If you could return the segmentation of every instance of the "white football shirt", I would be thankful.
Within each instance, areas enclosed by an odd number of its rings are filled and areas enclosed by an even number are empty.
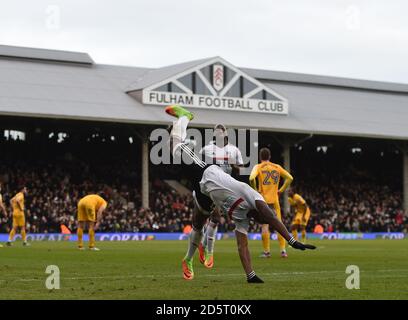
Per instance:
[[[202,160],[208,164],[217,164],[222,170],[228,174],[232,174],[232,168],[230,164],[243,165],[242,155],[239,149],[235,146],[231,144],[228,144],[223,147],[219,147],[214,143],[210,143],[201,149],[200,154],[204,155]]]
[[[253,209],[256,209],[256,200],[264,201],[263,196],[250,187],[248,184],[238,181],[226,173],[217,165],[209,166],[204,172],[200,184],[201,192],[211,198],[215,205],[221,210],[222,214],[230,216],[234,221],[236,225],[236,230],[246,234],[249,226],[248,212]]]

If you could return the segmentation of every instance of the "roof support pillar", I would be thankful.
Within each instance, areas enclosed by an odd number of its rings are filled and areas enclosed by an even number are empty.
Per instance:
[[[403,204],[403,208],[405,213],[407,213],[408,211],[408,143],[406,142],[400,142],[402,143],[397,143],[397,146],[402,153],[402,169],[403,174],[402,181]]]
[[[141,183],[142,187],[142,207],[144,208],[148,208],[149,206],[149,141],[147,138],[142,140],[142,144],[141,148],[142,150],[141,154],[142,158],[142,179]]]
[[[407,211],[408,213],[408,152],[404,152],[403,155],[403,206],[405,214]]]
[[[282,152],[283,160],[283,165],[285,169],[286,169],[289,173],[291,169],[290,162],[291,161],[290,154],[290,148],[291,146],[289,142],[285,141],[282,146],[283,146],[283,154]],[[288,191],[286,190],[283,195],[283,212],[284,214],[288,214],[290,211],[290,209],[288,197]]]
[[[148,135],[144,132],[135,131],[135,133],[139,138],[141,142],[141,188],[142,208],[149,208],[149,140]]]
[[[275,138],[279,144],[283,147],[282,158],[283,156],[283,167],[289,172],[291,172],[291,159],[290,148],[295,145],[298,145],[309,139],[314,135],[310,134],[308,136],[301,138],[288,135],[280,136],[275,136]],[[282,216],[290,213],[290,207],[288,197],[288,190],[286,190],[283,195],[283,199],[281,199],[283,205]],[[296,180],[296,177],[293,178]]]

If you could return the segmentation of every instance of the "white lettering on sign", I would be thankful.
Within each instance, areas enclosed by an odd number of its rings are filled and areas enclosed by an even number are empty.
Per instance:
[[[178,93],[161,92],[155,91],[144,90],[142,100],[143,104],[158,105],[163,105],[178,104],[185,107],[226,110],[233,111],[239,111],[254,112],[274,114],[280,114],[284,115],[288,114],[288,104],[286,101],[274,100],[267,100],[251,99],[198,95],[194,95]]]

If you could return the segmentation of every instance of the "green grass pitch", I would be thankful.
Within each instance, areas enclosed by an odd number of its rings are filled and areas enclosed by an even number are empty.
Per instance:
[[[197,255],[194,262],[195,268],[195,278],[192,282],[182,279],[181,261],[187,246],[187,241],[98,242],[101,252],[77,251],[73,242],[34,242],[31,247],[23,247],[19,241],[12,247],[0,248],[0,299],[408,299],[408,240],[338,240],[312,241],[318,246],[317,250],[303,252],[288,248],[289,259],[281,259],[278,254],[277,241],[272,241],[273,256],[269,259],[258,258],[261,248],[261,241],[250,241],[254,268],[259,276],[265,280],[264,284],[247,284],[237,252],[235,240],[221,240],[216,243],[214,268],[208,271],[200,264]],[[57,290],[48,290],[45,286],[46,275],[45,270],[47,265],[57,265],[60,269],[61,288]],[[357,265],[360,269],[360,290],[350,290],[344,287],[347,275],[345,271],[348,265]]]

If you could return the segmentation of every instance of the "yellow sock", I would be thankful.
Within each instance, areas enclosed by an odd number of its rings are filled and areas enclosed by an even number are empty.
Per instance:
[[[292,231],[292,234],[296,241],[298,241],[298,230],[296,229]]]
[[[23,242],[26,242],[26,232],[27,231],[23,230],[21,232]]]
[[[77,236],[78,246],[79,248],[83,248],[83,230],[82,228],[78,228],[77,231]]]
[[[263,249],[265,253],[269,253],[270,251],[270,233],[268,232],[266,233],[262,233],[262,239]]]
[[[302,230],[302,242],[305,242],[306,238],[306,230]]]
[[[281,252],[286,250],[286,242],[284,238],[279,234],[278,235],[279,247]]]
[[[15,234],[16,233],[14,229],[12,229],[9,234],[9,241],[13,241]]]
[[[95,231],[93,229],[89,229],[89,248],[94,248],[95,246]]]

